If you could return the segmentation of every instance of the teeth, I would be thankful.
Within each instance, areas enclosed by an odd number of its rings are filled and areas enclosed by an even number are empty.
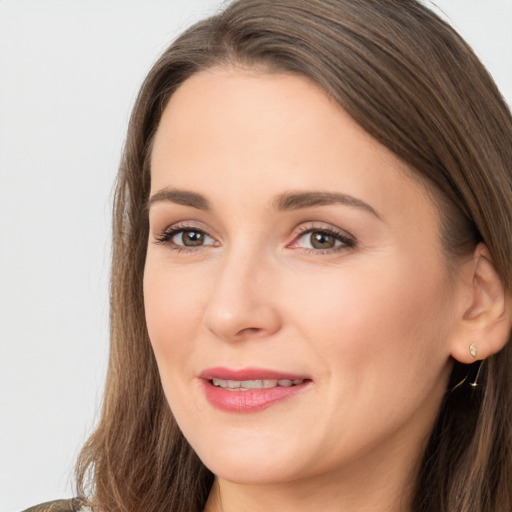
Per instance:
[[[241,381],[241,383],[240,387],[242,387],[248,389],[258,389],[275,387],[279,381],[275,380],[243,380],[245,381]]]
[[[290,380],[286,379],[276,380],[271,379],[257,380],[246,380],[242,381],[228,380],[217,378],[212,378],[212,382],[214,386],[220,387],[231,390],[239,390],[244,391],[254,389],[266,389],[279,386],[284,387],[288,387],[300,384],[305,381],[302,379]]]

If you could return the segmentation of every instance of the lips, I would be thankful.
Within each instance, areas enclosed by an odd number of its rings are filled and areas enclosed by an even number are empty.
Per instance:
[[[217,367],[205,370],[200,375],[207,400],[215,407],[224,411],[241,413],[259,411],[279,402],[293,397],[308,388],[312,382],[310,378],[304,375],[294,374],[265,369],[249,368],[238,370]]]
[[[211,381],[213,385],[224,389],[233,390],[246,391],[252,389],[267,389],[277,387],[288,387],[301,384],[305,381],[302,379],[291,380],[287,379],[282,379],[278,380],[272,379],[238,380],[226,380],[218,378],[213,378]]]

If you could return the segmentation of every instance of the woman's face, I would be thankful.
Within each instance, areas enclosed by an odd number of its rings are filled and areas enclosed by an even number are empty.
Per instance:
[[[340,475],[364,466],[367,473],[393,462],[410,471],[425,443],[438,410],[450,370],[448,343],[455,325],[456,291],[440,247],[439,221],[431,199],[401,161],[369,135],[315,85],[297,76],[222,69],[197,73],[176,91],[165,110],[157,132],[151,162],[150,231],[144,281],[144,296],[148,329],[167,399],[183,433],[206,465],[223,479],[246,483],[285,482],[321,475]]]

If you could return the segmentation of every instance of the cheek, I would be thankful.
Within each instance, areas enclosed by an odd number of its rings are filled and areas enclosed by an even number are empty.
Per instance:
[[[396,432],[400,432],[405,442],[413,433],[426,432],[434,421],[446,384],[449,366],[449,353],[446,342],[450,327],[449,301],[443,292],[446,282],[441,273],[435,271],[423,274],[417,271],[418,266],[403,260],[390,258],[386,267],[374,268],[370,265],[354,266],[336,274],[317,274],[315,278],[315,294],[304,292],[312,287],[305,280],[288,295],[293,304],[295,322],[300,328],[297,339],[308,340],[307,346],[302,353],[315,368],[318,379],[318,394],[323,400],[314,403],[308,413],[314,418],[325,418],[323,431],[320,420],[309,426],[311,432],[321,428],[323,436],[331,441],[324,454],[327,460],[363,448]]]
[[[197,332],[202,325],[203,314],[201,305],[205,299],[205,290],[197,276],[189,275],[181,269],[172,271],[167,262],[158,257],[153,258],[150,252],[147,259],[144,276],[144,303],[148,333],[155,356],[164,393],[176,419],[182,423],[184,418],[191,422],[187,432],[195,431],[195,425],[202,424],[196,405],[189,399],[191,383],[195,383],[195,374],[191,366],[195,358],[197,348],[193,341],[197,336]]]
[[[147,328],[163,381],[173,375],[172,369],[177,366],[182,365],[193,350],[193,344],[186,341],[193,339],[196,332],[202,324],[203,309],[201,305],[205,299],[205,291],[200,280],[183,272],[168,270],[169,265],[157,258],[152,258],[149,253],[146,263],[144,277],[144,302]]]
[[[418,272],[418,260],[411,262],[403,258],[381,257],[379,267],[368,265],[354,265],[346,268],[338,274],[316,275],[315,294],[303,292],[312,288],[305,282],[290,294],[296,312],[307,312],[303,320],[299,320],[304,337],[315,342],[310,344],[324,363],[323,368],[331,377],[340,381],[340,385],[349,386],[356,392],[359,386],[382,393],[382,385],[406,386],[425,372],[438,372],[450,357],[446,342],[451,323],[450,302],[446,289],[447,282],[441,267],[435,266],[427,272]]]

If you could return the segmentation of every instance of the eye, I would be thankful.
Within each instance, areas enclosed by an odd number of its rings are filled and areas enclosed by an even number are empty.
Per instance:
[[[205,241],[208,241],[209,237],[203,232],[198,230],[182,230],[172,236],[171,242],[177,245],[181,245],[191,247],[201,246],[205,244]]]
[[[167,229],[162,233],[156,236],[156,244],[169,244],[173,249],[182,250],[218,245],[215,240],[202,230],[194,227],[187,227],[175,226]]]
[[[341,244],[341,242],[335,238],[335,236],[331,234],[323,232],[312,232],[308,234],[308,242],[312,248],[319,249],[330,249],[335,247]]]
[[[342,249],[355,246],[355,240],[342,232],[331,228],[324,227],[320,228],[310,228],[302,231],[295,239],[291,246],[293,248],[302,248],[316,253],[335,252]]]

